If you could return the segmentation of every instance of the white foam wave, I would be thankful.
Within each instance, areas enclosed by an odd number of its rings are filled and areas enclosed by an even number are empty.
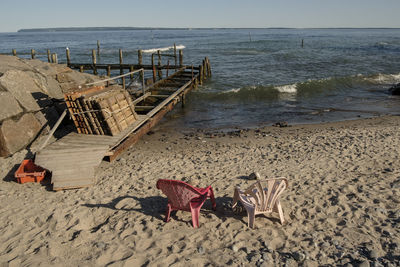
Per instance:
[[[167,47],[160,48],[146,49],[141,51],[144,53],[156,53],[158,51],[164,52],[169,50],[173,50],[174,48],[174,46],[171,46]],[[178,50],[180,50],[186,48],[184,45],[177,45],[176,48]]]
[[[398,83],[400,82],[400,73],[396,74],[379,74],[375,76],[365,78],[367,81],[380,84],[386,85]]]
[[[295,84],[291,84],[287,85],[275,86],[276,90],[277,90],[281,93],[297,93],[297,85]]]
[[[252,85],[254,86],[250,86],[241,88],[232,88],[232,89],[221,92],[221,94],[239,93],[240,91],[245,90],[249,90],[250,88],[250,90],[254,89],[252,90],[256,89],[256,86]]]

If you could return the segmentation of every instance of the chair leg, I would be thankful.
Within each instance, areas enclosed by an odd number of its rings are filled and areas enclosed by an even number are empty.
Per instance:
[[[276,206],[278,211],[281,223],[283,225],[285,221],[283,211],[280,203],[278,199],[276,202]]]
[[[255,210],[251,209],[247,209],[248,217],[248,227],[253,228],[254,228],[255,214]]]
[[[212,204],[212,208],[215,212],[216,208],[216,203],[214,195],[213,190],[214,189],[210,188],[210,194],[209,192],[211,202]]]
[[[169,203],[167,204],[167,208],[165,222],[169,222],[170,220],[170,214],[172,210],[171,204]]]
[[[194,228],[198,228],[199,226],[199,217],[200,209],[194,208],[192,208],[191,211],[192,219],[192,223]]]
[[[232,209],[235,208],[239,199],[239,193],[237,188],[234,189],[234,194],[232,202]]]

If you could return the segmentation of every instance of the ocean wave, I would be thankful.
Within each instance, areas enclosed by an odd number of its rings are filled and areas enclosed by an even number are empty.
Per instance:
[[[367,81],[371,83],[382,85],[389,85],[396,84],[400,82],[400,73],[396,74],[382,74],[381,73],[367,77],[363,78]]]
[[[297,93],[297,84],[288,84],[290,85],[275,86],[274,88],[277,90],[281,93],[289,93],[293,94]]]
[[[360,90],[383,85],[383,88],[395,83],[400,82],[400,73],[398,74],[378,74],[370,76],[365,76],[361,74],[344,77],[331,77],[288,84],[280,85],[249,85],[241,87],[228,89],[223,91],[213,90],[205,90],[198,93],[202,96],[200,97],[218,100],[238,100],[236,101],[260,100],[293,99],[300,97],[312,97],[323,94],[329,95],[338,93],[345,90],[351,90],[355,89]]]
[[[173,50],[174,48],[174,46],[168,46],[170,47],[155,48],[149,49],[145,49],[141,51],[144,53],[156,53],[158,51],[164,52],[169,50]],[[178,50],[187,48],[183,45],[177,45],[176,48]]]

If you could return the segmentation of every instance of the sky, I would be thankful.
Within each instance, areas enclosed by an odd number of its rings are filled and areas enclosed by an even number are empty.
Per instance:
[[[55,0],[0,0],[0,32],[14,32],[23,28],[85,27],[123,26],[134,27],[157,27],[210,28],[230,27],[235,28],[257,28],[280,27],[308,28],[349,27],[400,27],[400,20],[398,16],[400,9],[400,0],[242,0],[203,0],[199,1],[183,0],[120,0],[115,1],[95,0],[69,0],[65,1]]]

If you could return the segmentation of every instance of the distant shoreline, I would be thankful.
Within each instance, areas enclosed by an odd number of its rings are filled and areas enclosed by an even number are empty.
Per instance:
[[[250,29],[254,30],[269,29],[325,29],[323,30],[336,29],[348,30],[355,29],[400,29],[400,28],[389,28],[391,27],[385,28],[378,27],[376,28],[372,27],[362,28],[344,27],[322,28],[300,28],[282,27],[278,27],[244,28],[228,28],[224,27],[218,28],[220,27],[200,28],[192,28],[188,27],[182,28],[178,28],[170,27],[172,28],[164,27],[59,27],[55,28],[39,28],[21,29],[16,32],[57,32],[80,31],[116,31],[139,30],[191,30],[214,29],[244,29],[242,30]]]

